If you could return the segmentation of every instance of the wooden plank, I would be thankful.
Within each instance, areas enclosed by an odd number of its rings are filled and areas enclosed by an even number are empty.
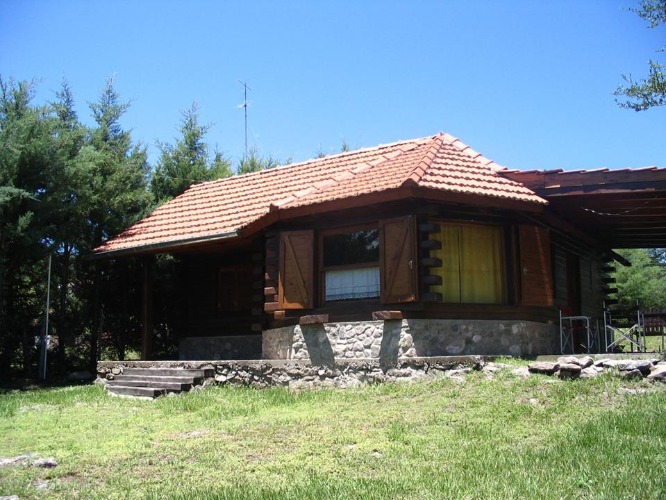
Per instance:
[[[424,250],[440,250],[442,247],[442,242],[437,240],[421,240],[419,243],[420,248]]]
[[[329,314],[318,314],[316,315],[307,315],[299,317],[299,325],[311,325],[327,323],[329,322]]]
[[[441,293],[437,292],[427,292],[422,294],[422,300],[425,302],[443,302],[443,296]]]
[[[440,284],[441,286],[443,281],[442,276],[429,274],[421,277],[421,283],[428,286],[432,285],[439,286]]]
[[[142,314],[142,333],[141,360],[150,360],[152,356],[153,319],[153,265],[152,256],[148,256],[143,259],[143,278],[142,301],[141,316]]]
[[[522,304],[534,306],[553,306],[553,284],[550,241],[550,235],[546,229],[537,226],[522,224],[519,228],[521,267],[520,271],[522,276],[521,287]]]
[[[264,312],[274,312],[279,310],[282,309],[282,308],[279,302],[269,302],[264,304]]]
[[[264,260],[264,256],[263,253],[259,252],[254,252],[252,255],[252,261],[255,262],[261,262]]]
[[[277,293],[277,291],[275,287],[273,286],[269,286],[271,287],[265,287],[264,290],[264,295],[267,296],[276,295]]]
[[[418,225],[419,232],[426,233],[439,232],[441,228],[439,224],[431,223],[422,223]]]
[[[417,291],[417,273],[415,225],[414,217],[409,216],[400,218],[380,221],[381,242],[380,253],[381,303],[403,303],[416,301]]]
[[[392,310],[394,311],[374,311],[372,314],[372,320],[400,320],[404,319],[403,311],[398,311]]]
[[[314,283],[314,262],[313,257],[314,233],[311,229],[306,231],[295,231],[282,233],[280,253],[280,262],[278,296],[282,309],[307,309],[313,307]]]
[[[425,257],[427,258],[422,258],[420,261],[421,266],[426,267],[442,267],[443,264],[441,259],[433,257]]]

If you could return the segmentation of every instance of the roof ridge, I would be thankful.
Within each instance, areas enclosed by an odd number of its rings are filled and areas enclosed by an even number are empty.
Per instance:
[[[201,182],[190,185],[186,191],[194,188],[198,189],[203,186],[216,183],[229,182],[233,179],[245,179],[252,177],[263,175],[270,175],[274,173],[285,169],[298,167],[306,165],[310,165],[315,162],[324,161],[361,153],[365,153],[373,151],[377,151],[406,144],[415,144],[421,141],[433,138],[437,136],[425,136],[420,138],[405,139],[383,144],[341,152],[316,158],[312,158],[297,162],[277,165],[271,168],[241,174],[237,174],[226,177]],[[440,133],[436,135],[441,135],[441,131]]]
[[[497,173],[499,171],[507,170],[507,168],[486,157],[469,146],[457,138],[447,133],[440,133],[439,135],[445,142],[461,151],[463,153],[476,160],[484,166],[488,167],[493,173]]]
[[[390,157],[383,155],[376,159],[369,162],[364,160],[350,166],[350,168],[319,181],[307,188],[287,195],[281,199],[274,202],[270,203],[270,210],[277,210],[286,206],[296,201],[304,199],[317,192],[321,193],[339,185],[367,172],[382,164],[396,159],[407,151],[399,149],[396,155]],[[330,156],[322,157],[321,160],[361,154],[373,151],[379,152],[382,149],[394,148],[401,145],[412,144],[416,145],[420,141],[433,138],[433,136],[426,136],[428,137],[397,141],[392,143],[345,152]],[[316,159],[290,165],[289,166],[308,164],[321,159]]]
[[[355,149],[323,156],[318,158],[311,158],[299,162],[276,166],[275,169],[289,168],[306,164],[310,164],[314,162],[339,158],[344,156],[370,152],[411,143],[417,143],[431,138],[434,136],[426,136],[422,137],[410,139],[405,139],[383,144]]]
[[[404,186],[417,186],[432,163],[432,161],[436,156],[442,144],[442,134],[441,132],[431,137],[431,143],[419,161],[409,174],[402,184]]]

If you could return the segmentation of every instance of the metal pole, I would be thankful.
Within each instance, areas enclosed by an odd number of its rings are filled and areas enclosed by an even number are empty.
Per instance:
[[[47,291],[45,315],[45,325],[41,345],[40,366],[39,375],[42,380],[46,380],[47,368],[47,360],[49,337],[49,321],[50,299],[51,270],[52,260],[52,256],[50,253],[48,259],[47,284]]]
[[[247,111],[248,107],[247,96],[247,91],[251,89],[247,85],[247,83],[242,81],[238,80],[240,84],[244,86],[244,99],[243,106],[244,110],[245,126],[245,142],[244,147],[245,145],[244,155],[243,159],[246,160],[248,151],[247,136]]]

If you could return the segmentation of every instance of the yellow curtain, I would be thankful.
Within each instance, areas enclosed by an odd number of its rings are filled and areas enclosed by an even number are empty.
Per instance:
[[[461,280],[463,284],[461,298],[462,303],[501,303],[502,282],[501,277],[501,234],[499,228],[478,226],[464,226],[462,231],[461,274]]]
[[[443,264],[441,268],[434,268],[433,271],[442,277],[442,285],[431,289],[442,294],[444,303],[501,303],[503,287],[502,242],[501,229],[497,227],[476,225],[443,224],[439,233],[433,238],[442,242],[441,250],[433,251],[432,255],[441,259]]]

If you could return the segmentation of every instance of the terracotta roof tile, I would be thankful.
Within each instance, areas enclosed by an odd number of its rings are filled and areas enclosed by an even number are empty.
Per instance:
[[[272,211],[317,204],[410,186],[428,190],[444,191],[542,204],[547,202],[522,184],[501,175],[506,169],[489,160],[447,133],[347,152],[263,171],[194,185],[181,195],[154,210],[150,215],[98,248],[95,252],[119,252],[131,249],[177,246],[186,242],[235,236],[250,224],[256,223]]]

